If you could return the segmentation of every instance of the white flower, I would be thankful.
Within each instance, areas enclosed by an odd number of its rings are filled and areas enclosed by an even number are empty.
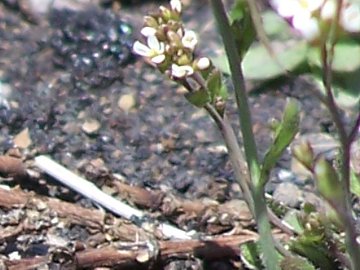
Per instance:
[[[325,0],[272,0],[271,3],[278,13],[281,16],[288,19],[291,19],[292,25],[297,31],[309,41],[316,39],[320,34],[320,30],[318,18],[313,17],[314,13],[321,8]]]
[[[299,14],[309,13],[311,14],[322,6],[324,2],[324,0],[271,0],[271,4],[276,10],[279,15],[286,18],[290,18],[298,15]]]
[[[181,13],[182,7],[181,1],[179,0],[171,0],[170,3],[171,8],[172,10],[177,12],[180,13]]]
[[[342,11],[340,19],[340,23],[344,30],[350,32],[360,32],[360,4],[358,4],[354,2],[343,8]]]
[[[333,0],[327,0],[325,4],[323,6],[321,10],[321,19],[324,20],[330,20],[334,18],[336,13],[336,2]]]
[[[165,52],[165,46],[163,42],[159,42],[159,40],[154,35],[147,37],[147,45],[144,44],[138,41],[135,42],[133,46],[133,51],[137,54],[146,57],[150,58],[153,63],[158,64],[162,63],[165,59],[164,50]]]
[[[194,71],[192,67],[188,65],[184,65],[180,66],[176,64],[172,64],[171,69],[171,75],[176,78],[184,78],[184,77],[192,75]]]
[[[197,37],[194,31],[190,30],[185,30],[184,36],[183,36],[181,40],[183,45],[185,48],[189,48],[190,50],[194,50],[198,42]]]
[[[307,40],[309,41],[313,41],[314,40],[320,36],[320,31],[319,22],[316,18],[312,17],[311,18],[311,14],[305,13],[301,16],[297,16],[293,17],[292,23],[294,28]]]
[[[196,64],[196,67],[200,70],[204,70],[208,68],[209,67],[211,63],[209,58],[205,57],[203,57],[199,59],[198,60]]]
[[[147,27],[143,27],[141,30],[141,34],[146,37],[152,36],[156,36],[155,35],[157,31],[155,28],[146,26]]]

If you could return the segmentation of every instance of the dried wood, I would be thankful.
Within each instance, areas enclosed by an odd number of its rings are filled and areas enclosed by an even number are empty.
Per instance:
[[[153,244],[150,242],[130,245],[126,244],[117,248],[115,247],[107,247],[95,249],[88,249],[76,252],[60,263],[63,267],[65,264],[68,268],[71,264],[71,269],[76,269],[100,267],[125,267],[132,266],[132,269],[142,269],[145,265],[158,263],[163,264],[170,259],[180,259],[192,257],[196,257],[205,260],[239,260],[240,252],[240,246],[247,242],[257,240],[257,234],[250,231],[244,231],[243,235],[221,236],[205,240],[182,240],[160,241]],[[30,259],[11,260],[5,260],[4,263],[10,270],[23,270],[32,269],[47,264],[54,263],[53,258],[57,257],[55,252],[49,255]]]

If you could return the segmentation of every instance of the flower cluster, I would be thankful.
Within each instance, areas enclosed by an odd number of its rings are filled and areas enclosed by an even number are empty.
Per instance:
[[[310,41],[316,40],[324,34],[329,27],[336,16],[337,6],[337,0],[271,0],[271,4],[275,8],[279,15],[287,19],[296,30],[305,38]],[[339,28],[346,32],[355,33],[360,33],[360,4],[355,2],[351,2],[351,0],[343,0],[341,5],[338,24]]]
[[[211,65],[209,58],[202,58],[196,59],[194,52],[198,42],[196,34],[192,31],[185,28],[180,18],[182,7],[180,0],[171,0],[169,8],[161,6],[156,14],[145,16],[144,21],[144,26],[140,32],[147,42],[136,41],[133,46],[133,51],[137,54],[145,57],[162,72],[165,72],[175,79],[181,79],[193,75],[196,70],[207,70]]]

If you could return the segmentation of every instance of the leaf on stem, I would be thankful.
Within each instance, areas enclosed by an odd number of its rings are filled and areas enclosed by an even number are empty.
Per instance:
[[[284,151],[290,144],[293,140],[299,129],[300,115],[300,107],[298,102],[294,99],[288,99],[284,111],[283,117],[276,130],[273,142],[265,155],[262,166],[261,171],[260,184],[265,185],[268,179],[269,172],[275,165],[278,160],[281,156]]]
[[[208,91],[204,89],[199,89],[199,90],[185,94],[186,99],[193,105],[197,107],[201,108],[207,103],[211,100],[210,99]]]

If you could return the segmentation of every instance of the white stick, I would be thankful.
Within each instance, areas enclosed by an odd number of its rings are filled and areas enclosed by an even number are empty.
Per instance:
[[[35,158],[35,165],[48,174],[57,180],[86,197],[88,198],[114,213],[127,219],[144,217],[144,213],[137,209],[135,209],[109,195],[100,190],[92,183],[85,179],[80,177],[67,169],[50,158],[46,156],[39,156]],[[165,237],[176,239],[191,239],[191,234],[165,223],[162,223],[157,226],[162,232]]]

